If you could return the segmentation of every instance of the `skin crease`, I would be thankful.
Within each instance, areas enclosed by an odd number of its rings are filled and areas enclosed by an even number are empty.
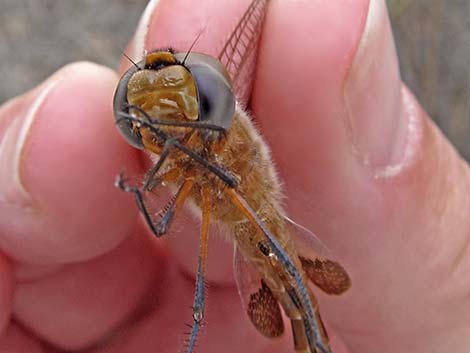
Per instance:
[[[272,150],[287,193],[286,208],[293,218],[316,232],[352,275],[353,288],[341,298],[329,298],[319,293],[320,306],[327,325],[334,353],[412,351],[416,353],[466,352],[469,342],[469,253],[470,225],[468,220],[470,181],[470,170],[406,89],[401,89],[396,75],[385,89],[398,89],[401,118],[411,126],[406,166],[392,177],[377,177],[353,150],[343,118],[344,89],[367,18],[368,0],[328,3],[317,1],[272,1],[266,18],[253,94],[253,113]],[[166,240],[155,240],[141,223],[132,198],[113,187],[114,176],[124,167],[128,175],[143,173],[146,167],[138,152],[127,145],[114,128],[110,102],[119,76],[109,70],[89,63],[79,63],[63,68],[44,84],[0,109],[0,143],[13,120],[22,116],[48,82],[57,82],[38,110],[22,152],[20,171],[22,182],[31,197],[27,207],[8,203],[0,196],[0,352],[54,352],[56,347],[68,351],[79,350],[96,353],[141,352],[176,352],[183,344],[185,324],[190,322],[197,242],[197,223],[183,214]],[[293,352],[290,334],[273,343],[255,332],[242,309],[231,275],[231,247],[216,237],[209,247],[207,318],[198,346],[197,352]],[[215,54],[233,23],[234,14],[241,13],[247,2],[230,2],[230,11],[216,2],[203,2],[188,13],[178,10],[189,6],[190,0],[162,0],[149,22],[151,30],[144,39],[148,49],[170,45],[187,49],[207,18],[214,21],[194,49]],[[188,28],[171,26],[176,13],[179,23],[188,23]],[[386,93],[374,88],[373,94],[379,101]],[[278,54],[303,53],[297,56],[284,58]],[[285,32],[286,20],[289,24],[289,37]]]

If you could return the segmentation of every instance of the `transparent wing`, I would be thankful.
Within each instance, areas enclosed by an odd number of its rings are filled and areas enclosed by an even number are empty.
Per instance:
[[[247,105],[251,91],[253,77],[256,61],[256,56],[263,23],[269,0],[254,0],[250,5],[236,26],[220,53],[218,58],[226,68],[232,80],[233,86],[238,102],[245,106]]]
[[[260,333],[269,338],[277,337],[283,334],[284,328],[280,307],[278,302],[270,290],[261,278],[259,274],[256,270],[243,256],[235,243],[234,250],[234,274],[243,308],[247,313],[251,321]]]
[[[283,217],[287,224],[290,232],[293,236],[297,249],[302,249],[305,253],[303,254],[311,257],[332,258],[332,254],[328,247],[308,228],[300,224],[288,217],[289,216],[284,215]]]
[[[337,295],[344,293],[351,285],[351,281],[346,271],[339,262],[335,261],[330,251],[313,232],[289,218],[284,216],[301,261],[303,269],[310,280],[321,289],[328,294]]]

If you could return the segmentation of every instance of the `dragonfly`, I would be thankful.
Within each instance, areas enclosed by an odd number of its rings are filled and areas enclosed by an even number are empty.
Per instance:
[[[242,16],[217,58],[198,52],[177,52],[170,48],[146,53],[144,59],[130,67],[120,80],[114,98],[114,113],[118,129],[129,144],[148,153],[154,163],[146,175],[141,185],[132,185],[122,173],[116,178],[116,186],[133,195],[144,219],[152,233],[157,237],[167,234],[173,219],[188,200],[199,209],[201,219],[200,240],[191,326],[186,351],[192,353],[204,319],[205,299],[205,278],[208,249],[210,222],[217,222],[225,227],[234,243],[234,273],[243,307],[255,328],[266,337],[275,339],[284,333],[283,312],[291,322],[295,353],[331,353],[327,333],[323,324],[316,299],[308,282],[312,282],[324,292],[334,295],[342,294],[351,286],[351,280],[343,266],[334,260],[312,233],[288,218],[281,205],[282,191],[268,148],[243,107],[248,106],[251,78],[254,73],[257,49],[270,0],[253,0]],[[152,202],[158,187],[171,184],[177,190],[160,212],[154,212]]]

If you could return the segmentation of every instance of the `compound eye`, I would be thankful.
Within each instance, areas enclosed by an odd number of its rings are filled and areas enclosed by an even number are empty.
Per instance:
[[[127,97],[129,79],[137,72],[142,63],[138,63],[137,66],[133,66],[123,75],[118,84],[114,97],[113,104],[114,116],[116,120],[118,130],[128,143],[134,147],[142,150],[144,147],[142,143],[141,137],[133,126],[132,122],[125,119],[125,115],[129,115],[129,111]]]
[[[198,93],[199,109],[199,119],[200,121],[216,125],[226,129],[230,127],[235,111],[235,99],[229,79],[224,67],[214,58],[204,54],[196,53],[190,53],[187,58],[184,65],[189,69],[196,83]],[[174,55],[178,58],[183,54],[179,53]]]

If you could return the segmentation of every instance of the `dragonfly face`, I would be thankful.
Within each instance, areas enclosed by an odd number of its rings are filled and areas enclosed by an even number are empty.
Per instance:
[[[176,53],[171,50],[156,51],[148,54],[123,75],[115,92],[114,109],[118,129],[130,145],[150,153],[155,162],[141,186],[128,185],[121,175],[117,180],[117,187],[133,194],[147,224],[156,236],[165,235],[174,216],[188,198],[201,209],[202,219],[199,256],[193,310],[193,325],[185,352],[192,353],[204,317],[205,289],[204,283],[210,220],[223,223],[231,233],[235,244],[234,268],[237,285],[248,316],[258,331],[270,339],[279,336],[285,331],[280,307],[290,320],[294,337],[294,350],[299,353],[330,353],[328,340],[312,290],[305,284],[309,279],[328,294],[340,294],[350,287],[349,277],[340,264],[321,256],[321,250],[312,245],[312,235],[286,217],[280,203],[281,189],[266,145],[246,114],[236,102],[236,97],[246,105],[246,78],[253,74],[257,45],[268,0],[253,0],[217,59],[201,53]],[[155,187],[172,183],[178,190],[161,213],[155,214],[152,210],[150,195]]]
[[[117,125],[121,133],[132,146],[142,149],[156,150],[163,148],[164,140],[155,140],[152,134],[145,133],[145,127],[139,126],[139,121],[130,121],[125,119],[132,110],[141,109],[140,113],[150,123],[154,125],[158,122],[169,124],[159,128],[171,138],[173,133],[181,133],[182,129],[173,129],[171,124],[188,123],[188,127],[195,127],[199,122],[199,129],[208,124],[216,126],[221,129],[204,132],[207,139],[216,139],[223,130],[230,127],[235,112],[235,99],[228,74],[225,69],[217,60],[210,56],[198,53],[175,53],[169,51],[158,51],[148,54],[145,59],[129,69],[120,80],[114,99],[115,116],[118,121]],[[156,144],[153,149],[149,147]]]

